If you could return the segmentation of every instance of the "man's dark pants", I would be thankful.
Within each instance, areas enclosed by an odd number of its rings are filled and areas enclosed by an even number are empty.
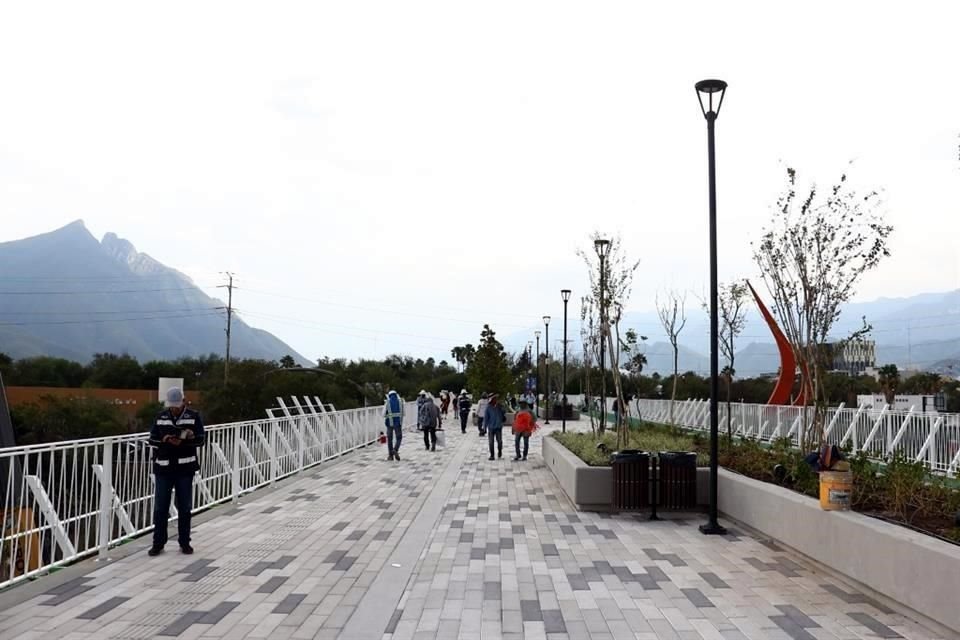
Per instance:
[[[430,427],[422,427],[423,430],[424,442],[427,449],[431,448],[431,444],[435,448],[437,440],[436,431],[436,426]]]
[[[171,494],[175,491],[176,497],[175,502],[178,513],[178,542],[182,546],[190,543],[192,501],[192,488],[194,472],[166,473],[155,474],[156,493],[155,497],[153,547],[163,547],[168,540],[167,525],[171,501]]]
[[[462,433],[465,433],[469,416],[469,411],[465,412],[461,412],[460,415],[461,425],[461,429]]]
[[[528,454],[530,434],[525,434],[517,433],[515,436],[515,441],[516,457],[526,459]],[[520,448],[521,438],[523,441],[523,451],[521,457],[521,446]]]
[[[488,437],[490,457],[494,457],[494,441],[496,439],[498,455],[502,455],[502,428],[500,429],[489,429],[487,433]]]
[[[402,426],[387,426],[387,432],[388,453],[391,457],[398,454],[402,439]]]

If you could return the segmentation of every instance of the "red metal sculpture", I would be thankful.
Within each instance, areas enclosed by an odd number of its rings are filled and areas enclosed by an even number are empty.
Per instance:
[[[790,397],[792,392],[797,365],[792,347],[773,317],[764,304],[751,284],[747,281],[748,286],[757,304],[760,311],[772,333],[777,345],[781,361],[780,370],[777,382],[767,404],[776,405],[785,405],[790,404]],[[806,397],[806,385],[802,383],[806,378],[806,371],[802,369],[801,392],[794,404],[804,404]]]

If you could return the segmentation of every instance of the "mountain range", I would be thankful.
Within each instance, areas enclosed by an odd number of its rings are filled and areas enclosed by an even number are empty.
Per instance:
[[[109,232],[99,242],[79,220],[52,232],[0,244],[0,351],[17,358],[49,354],[87,363],[96,352],[127,353],[143,361],[225,352],[226,304],[204,293],[189,277],[140,252],[129,242]],[[231,356],[278,360],[288,353],[305,365],[311,362],[269,332],[251,327],[234,314],[231,330]]]
[[[833,331],[835,338],[842,338],[861,327],[864,317],[873,329],[867,338],[876,341],[876,358],[878,366],[895,363],[901,369],[932,371],[960,377],[960,290],[940,293],[925,293],[903,298],[882,298],[874,301],[849,303],[844,307]],[[736,341],[735,369],[738,376],[749,377],[775,373],[779,367],[779,356],[771,335],[751,296],[748,300],[747,320],[744,331]],[[709,372],[709,319],[699,300],[689,296],[686,302],[687,322],[679,337],[679,371]],[[673,352],[655,311],[626,313],[621,323],[621,334],[631,327],[647,339],[641,348],[647,357],[645,372],[673,373]],[[580,353],[579,321],[571,321],[568,330],[571,339],[571,353]],[[509,338],[506,342],[511,349],[521,349],[529,338],[517,335]],[[760,296],[769,306],[769,299],[761,283],[754,283]],[[562,354],[560,342],[551,340],[554,358]]]

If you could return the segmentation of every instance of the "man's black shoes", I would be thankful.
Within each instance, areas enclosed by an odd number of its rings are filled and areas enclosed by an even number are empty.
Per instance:
[[[181,551],[182,553],[186,555],[190,555],[194,553],[194,551],[191,545],[187,544],[182,544],[180,545]]]
[[[160,555],[164,550],[162,546],[152,546],[148,552],[148,556],[153,557]]]

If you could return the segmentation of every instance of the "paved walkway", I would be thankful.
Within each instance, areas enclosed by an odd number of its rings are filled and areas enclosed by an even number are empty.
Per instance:
[[[453,428],[446,451],[426,452],[417,432],[406,432],[401,462],[387,463],[382,447],[366,449],[293,480],[271,492],[246,499],[236,512],[212,518],[194,527],[195,556],[181,556],[174,545],[159,559],[145,556],[148,540],[133,542],[135,553],[104,566],[90,562],[70,570],[68,581],[53,575],[37,583],[47,591],[23,601],[23,587],[0,595],[0,639],[203,638],[518,639],[779,639],[930,638],[936,636],[899,613],[804,565],[774,545],[734,530],[723,538],[703,537],[697,530],[700,517],[651,523],[641,516],[576,513],[541,460],[539,436],[532,441],[530,461],[512,462],[512,439],[502,460],[487,461],[486,445],[473,430],[463,436]]]

